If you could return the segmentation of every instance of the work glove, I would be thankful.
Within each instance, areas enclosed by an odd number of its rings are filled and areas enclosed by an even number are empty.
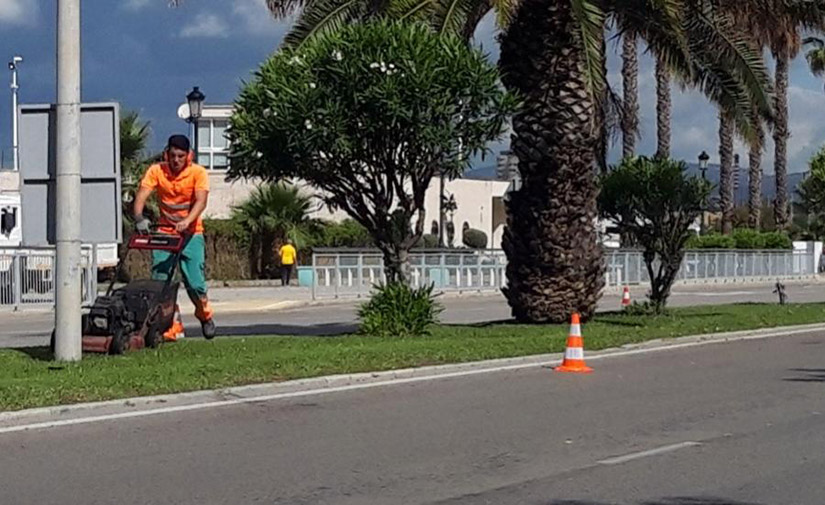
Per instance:
[[[135,223],[135,228],[138,233],[142,234],[146,234],[150,233],[151,221],[144,217],[137,219]]]

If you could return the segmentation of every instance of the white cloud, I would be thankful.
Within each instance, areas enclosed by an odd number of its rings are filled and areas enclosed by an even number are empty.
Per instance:
[[[204,38],[223,38],[228,36],[229,28],[223,19],[214,14],[200,13],[192,20],[192,22],[184,27],[181,32],[181,36],[185,38],[193,38],[197,37]]]
[[[124,7],[130,10],[136,11],[142,9],[152,3],[154,3],[154,0],[125,0]]]
[[[244,32],[256,35],[268,35],[273,33],[278,27],[277,21],[272,16],[265,4],[264,0],[235,0],[233,7],[233,14],[241,19],[244,26]]]
[[[39,10],[37,0],[0,0],[0,25],[4,24],[11,25],[31,25],[36,21]]]

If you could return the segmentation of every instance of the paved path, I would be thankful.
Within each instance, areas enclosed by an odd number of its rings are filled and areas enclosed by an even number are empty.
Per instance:
[[[226,336],[272,334],[303,335],[335,335],[356,330],[356,309],[364,301],[345,300],[329,304],[283,308],[293,292],[292,302],[308,303],[308,293],[298,288],[239,288],[235,289],[216,289],[212,291],[216,306],[216,319],[220,334]],[[742,285],[738,286],[681,286],[675,290],[670,303],[674,306],[707,305],[746,302],[775,302],[777,298],[771,285]],[[442,321],[449,324],[469,324],[492,321],[502,321],[510,318],[510,309],[502,295],[472,296],[442,296],[446,310],[442,316]],[[49,313],[25,314],[0,313],[0,347],[10,347],[46,345],[53,326],[53,315]],[[790,302],[825,302],[825,283],[804,284],[788,284],[787,290]],[[191,306],[187,301],[181,304],[188,336],[200,336],[200,326],[191,315]],[[600,302],[600,310],[615,310],[620,307],[621,297],[619,293],[607,293]],[[639,288],[634,288],[634,299],[641,299],[645,293]],[[272,292],[270,299],[263,297]]]
[[[203,410],[0,435],[0,502],[17,505],[68,504],[141,504],[216,505],[220,504],[349,505],[482,505],[822,505],[825,460],[825,335],[812,333],[789,337],[718,344],[603,359],[591,363],[596,369],[592,375],[559,374],[540,367],[246,404]]]

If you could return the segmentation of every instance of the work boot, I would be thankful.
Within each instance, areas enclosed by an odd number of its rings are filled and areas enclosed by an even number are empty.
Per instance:
[[[205,339],[209,340],[213,339],[216,335],[216,326],[211,318],[201,322],[202,328],[202,332]]]

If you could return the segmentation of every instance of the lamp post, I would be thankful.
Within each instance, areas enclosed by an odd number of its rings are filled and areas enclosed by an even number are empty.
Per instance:
[[[198,150],[199,146],[198,141],[198,120],[202,114],[202,109],[205,96],[196,85],[186,96],[189,108],[189,116],[187,121],[192,124],[194,129],[193,138],[195,157],[195,163],[198,163]]]
[[[12,121],[13,143],[13,169],[19,172],[19,154],[18,115],[17,111],[18,105],[18,64],[23,61],[23,57],[16,54],[8,64],[12,74],[12,78],[10,87],[12,91]]]
[[[707,176],[708,162],[710,158],[708,154],[704,150],[698,155],[699,167],[703,181],[707,183]],[[705,216],[706,202],[704,197],[701,208],[701,215],[700,234],[704,234],[706,230]]]

